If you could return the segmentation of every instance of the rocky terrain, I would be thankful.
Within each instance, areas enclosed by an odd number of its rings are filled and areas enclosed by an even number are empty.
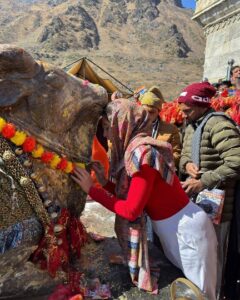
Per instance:
[[[88,57],[133,89],[141,85],[158,85],[163,91],[164,96],[170,100],[188,83],[196,80],[200,80],[202,76],[203,55],[205,43],[201,27],[191,19],[193,12],[182,7],[181,0],[64,0],[0,0],[0,43],[12,43],[23,47],[38,59],[49,61],[59,66],[63,67],[84,56]]]

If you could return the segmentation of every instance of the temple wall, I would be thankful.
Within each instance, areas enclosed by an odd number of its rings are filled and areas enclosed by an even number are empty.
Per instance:
[[[204,73],[203,77],[207,77],[212,82],[214,82],[221,78],[226,78],[228,62],[230,59],[234,59],[236,64],[240,64],[240,0],[199,0],[197,3],[196,10],[193,18],[200,23],[203,27],[206,37],[205,61],[204,68]]]
[[[196,5],[195,14],[197,14],[209,9],[213,6],[217,4],[216,3],[220,2],[220,0],[198,0],[197,2],[196,0]],[[221,0],[223,1],[225,0]]]

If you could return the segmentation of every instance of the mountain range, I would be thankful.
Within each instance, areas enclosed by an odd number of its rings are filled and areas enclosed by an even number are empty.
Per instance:
[[[181,0],[50,0],[0,0],[0,42],[14,44],[22,47],[31,53],[34,58],[50,62],[56,66],[64,67],[82,57],[88,57],[132,89],[142,85],[150,86],[157,85],[162,91],[167,100],[173,99],[183,87],[191,82],[201,80],[205,41],[202,28],[195,21],[191,20],[194,11],[183,8]],[[106,77],[100,70],[100,75]]]

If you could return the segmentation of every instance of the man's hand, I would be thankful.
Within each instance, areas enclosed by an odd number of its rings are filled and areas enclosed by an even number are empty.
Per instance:
[[[192,177],[193,178],[197,179],[200,175],[198,167],[193,163],[189,163],[191,162],[187,163],[185,167],[186,171],[186,173]]]
[[[84,169],[77,167],[74,170],[74,175],[71,176],[74,181],[82,188],[82,190],[88,194],[90,189],[93,185],[93,181],[89,173]]]
[[[204,189],[203,185],[201,181],[202,180],[196,180],[198,179],[190,178],[192,179],[188,179],[184,182],[181,182],[182,186],[186,193],[190,196],[195,193],[198,193]]]

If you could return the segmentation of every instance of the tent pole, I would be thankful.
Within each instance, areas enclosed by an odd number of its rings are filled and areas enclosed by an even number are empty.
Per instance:
[[[65,69],[78,62],[82,60],[87,59],[86,57],[80,57],[82,58],[75,60],[77,61],[74,61],[66,66],[62,68]]]
[[[134,93],[134,91],[130,89],[130,88],[125,85],[120,81],[113,76],[98,65],[88,58],[86,57],[84,58],[93,64],[109,76],[114,79],[114,80],[120,84],[132,93]]]

